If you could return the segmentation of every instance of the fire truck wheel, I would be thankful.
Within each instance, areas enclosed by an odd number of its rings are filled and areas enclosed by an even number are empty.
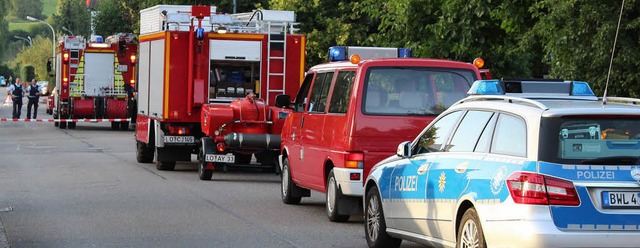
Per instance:
[[[75,129],[76,127],[76,123],[74,122],[69,122],[68,124],[68,128],[71,129]]]
[[[157,146],[155,149],[155,156],[156,166],[157,170],[167,171],[171,171],[175,169],[176,162],[174,161],[162,161],[158,160],[158,155],[159,151]]]
[[[235,160],[236,164],[242,164],[247,165],[245,164],[250,164],[252,158],[252,154],[246,154],[234,153],[235,157]]]
[[[120,122],[120,130],[121,130],[125,131],[129,129],[129,122],[125,121],[126,122]]]
[[[53,117],[54,121],[56,119],[58,119],[58,115],[54,113],[52,117]],[[57,127],[59,126],[59,122],[54,122],[54,126]]]
[[[288,158],[285,158],[283,162],[283,170],[281,174],[281,196],[283,203],[288,204],[299,204],[302,197],[296,197],[292,196],[294,189],[299,188],[293,182],[291,178],[289,167],[289,163]]]
[[[59,128],[62,129],[66,129],[67,125],[67,122],[63,122],[65,121],[59,123]]]
[[[118,130],[119,126],[119,123],[117,122],[111,122],[111,129],[114,130]]]
[[[329,220],[335,222],[344,222],[348,220],[350,216],[348,215],[342,215],[338,214],[339,206],[340,199],[344,197],[341,192],[337,185],[337,183],[334,175],[333,168],[329,173],[327,180],[326,205],[326,210]]]
[[[142,163],[149,163],[153,162],[154,156],[154,150],[144,143],[139,141],[136,141],[136,156],[137,162]]]

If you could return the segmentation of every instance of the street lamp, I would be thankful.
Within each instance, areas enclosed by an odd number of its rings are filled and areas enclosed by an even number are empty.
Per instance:
[[[14,38],[20,39],[25,41],[29,43],[30,46],[32,46],[32,41],[29,35],[28,38],[26,38],[18,36],[14,36]]]
[[[55,58],[55,31],[53,27],[48,23],[39,19],[29,16],[27,16],[26,19],[30,21],[37,22],[35,21],[40,22],[46,24],[51,29],[52,33],[52,58]],[[56,68],[55,59],[53,59],[53,65],[52,63],[53,68]]]
[[[74,33],[65,27],[62,27],[62,29],[70,34],[72,35],[70,36],[74,36]]]

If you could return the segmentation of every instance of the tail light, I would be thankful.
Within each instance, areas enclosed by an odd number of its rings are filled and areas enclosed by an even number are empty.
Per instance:
[[[64,62],[68,62],[70,57],[69,52],[64,52],[63,55],[63,60]]]
[[[191,129],[190,127],[178,126],[169,126],[169,134],[174,135],[186,135],[191,133]]]
[[[136,55],[131,55],[130,58],[130,62],[133,64],[137,63],[136,62]]]
[[[345,168],[364,168],[364,154],[362,153],[347,153],[345,156]]]
[[[133,89],[135,86],[135,81],[136,80],[132,79],[130,81],[130,85]]]
[[[68,84],[68,79],[69,78],[65,77],[63,79],[63,87],[66,87]]]
[[[221,153],[225,151],[226,147],[225,143],[219,142],[218,144],[217,142],[216,148],[219,153]]]
[[[507,185],[514,202],[520,204],[547,205],[556,205],[577,206],[580,204],[580,200],[577,194],[575,187],[572,182],[558,178],[525,172],[516,172],[507,178]]]

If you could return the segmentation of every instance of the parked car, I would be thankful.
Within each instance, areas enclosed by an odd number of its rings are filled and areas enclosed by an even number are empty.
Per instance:
[[[465,97],[472,82],[480,78],[479,69],[470,63],[433,59],[405,58],[399,55],[406,54],[406,50],[395,48],[331,47],[330,52],[332,62],[314,66],[308,72],[292,105],[293,110],[286,119],[281,135],[282,139],[280,162],[282,170],[282,201],[286,204],[299,204],[302,197],[310,197],[310,190],[326,193],[326,207],[328,218],[332,221],[346,221],[353,215],[360,215],[362,211],[363,181],[374,164],[394,153],[397,143],[417,135],[423,127],[452,104]],[[278,106],[290,106],[290,97],[284,95],[277,97]]]
[[[41,91],[41,95],[49,95],[49,93],[50,93],[48,89],[49,85],[49,82],[47,81],[39,81],[38,80],[37,85],[40,86]]]
[[[0,86],[7,86],[7,83],[4,77],[5,76],[0,76]]]
[[[378,163],[367,178],[364,204],[366,241],[370,247],[398,247],[403,239],[435,246],[458,247],[637,247],[640,242],[640,125],[640,99],[614,98],[598,99],[586,82],[556,81],[513,81],[484,80],[475,82],[470,91],[472,95],[455,104],[430,124],[412,141],[400,143],[396,154]]]

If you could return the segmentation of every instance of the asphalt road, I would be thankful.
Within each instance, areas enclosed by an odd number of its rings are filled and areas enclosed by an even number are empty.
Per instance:
[[[304,198],[300,206],[284,205],[280,199],[280,179],[276,174],[255,170],[232,170],[226,173],[214,174],[213,181],[202,181],[197,178],[196,163],[179,163],[174,172],[157,171],[154,164],[140,164],[136,162],[133,131],[111,131],[109,123],[78,123],[76,130],[60,130],[50,123],[0,122],[0,247],[3,246],[1,230],[3,225],[11,247],[366,247],[362,218],[357,218],[346,223],[332,223],[325,217],[324,194],[312,192],[312,198]],[[11,106],[1,106],[0,117],[11,117]],[[49,118],[41,104],[39,118]],[[419,245],[405,241],[403,247],[415,247]],[[23,107],[23,119],[26,111]]]

